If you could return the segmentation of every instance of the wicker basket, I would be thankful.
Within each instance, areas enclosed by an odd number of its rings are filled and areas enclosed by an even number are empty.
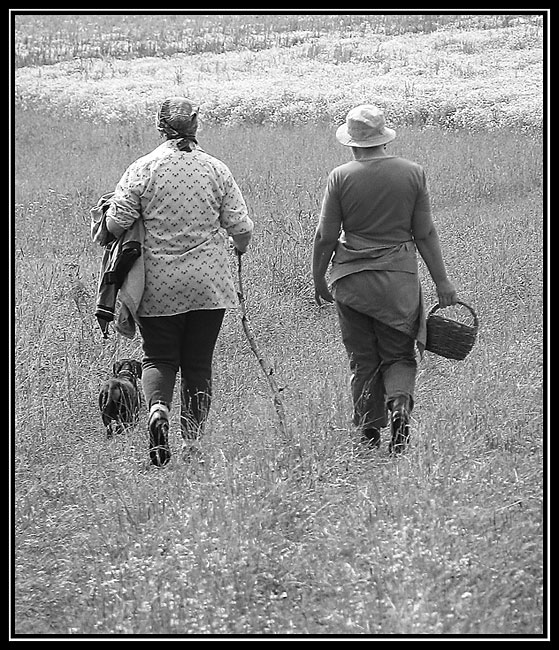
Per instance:
[[[443,357],[462,361],[469,353],[473,347],[476,339],[479,325],[478,317],[472,307],[463,302],[456,303],[461,305],[469,310],[473,319],[473,324],[469,325],[450,319],[434,313],[441,308],[439,304],[434,305],[430,310],[427,317],[427,333],[426,350]]]

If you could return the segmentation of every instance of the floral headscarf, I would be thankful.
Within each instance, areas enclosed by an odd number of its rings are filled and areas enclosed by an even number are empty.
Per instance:
[[[191,143],[197,144],[196,134],[197,128],[197,110],[194,109],[192,102],[185,98],[174,96],[164,100],[159,109],[156,118],[157,129],[169,139],[179,139],[178,148],[182,151],[191,151]]]

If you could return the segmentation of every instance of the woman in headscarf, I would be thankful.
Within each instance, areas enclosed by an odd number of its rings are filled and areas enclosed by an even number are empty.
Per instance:
[[[212,358],[226,309],[236,306],[237,298],[229,264],[228,251],[230,239],[240,254],[245,252],[251,239],[253,227],[243,196],[230,170],[224,163],[203,151],[197,144],[198,114],[192,102],[183,97],[169,97],[163,101],[157,114],[157,128],[165,139],[161,145],[129,166],[116,187],[108,212],[107,227],[117,237],[138,219],[142,219],[145,227],[145,241],[143,249],[145,272],[145,288],[137,313],[144,352],[142,382],[149,409],[150,458],[153,465],[164,465],[171,459],[168,439],[169,417],[177,370],[181,371],[182,408],[181,413],[181,430],[187,452],[194,448],[208,416],[212,391]]]

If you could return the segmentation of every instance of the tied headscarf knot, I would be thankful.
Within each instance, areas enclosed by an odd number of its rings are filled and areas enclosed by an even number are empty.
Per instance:
[[[184,98],[177,97],[173,97],[165,100],[162,104],[157,115],[157,127],[159,131],[169,139],[178,140],[177,146],[180,151],[192,151],[191,144],[197,144],[196,134],[197,128],[197,112],[194,110],[191,102]]]

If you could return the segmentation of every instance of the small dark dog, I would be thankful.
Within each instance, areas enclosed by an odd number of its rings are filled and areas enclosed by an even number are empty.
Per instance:
[[[123,432],[127,427],[136,423],[141,403],[138,381],[142,375],[142,367],[139,361],[131,359],[122,359],[113,364],[113,377],[107,380],[101,389],[99,396],[99,405],[102,419],[107,431],[107,437],[112,437],[114,433]]]

